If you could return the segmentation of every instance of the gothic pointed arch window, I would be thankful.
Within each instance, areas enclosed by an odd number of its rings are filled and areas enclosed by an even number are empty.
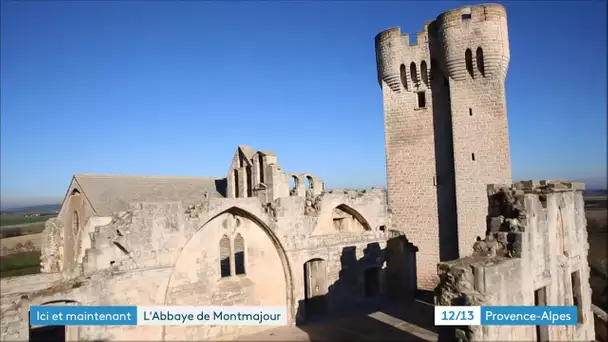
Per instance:
[[[234,193],[234,197],[236,198],[240,197],[239,188],[239,179],[238,170],[235,169],[233,173],[233,179]]]
[[[264,164],[263,157],[260,153],[260,155],[258,155],[259,175],[259,181],[260,183],[264,183]]]
[[[80,229],[80,220],[79,216],[78,211],[74,211],[72,217],[72,230],[75,237],[78,233]]]
[[[246,181],[247,187],[246,191],[247,197],[252,197],[253,195],[253,189],[252,168],[251,166],[247,166],[246,169]]]
[[[237,275],[246,273],[245,262],[245,245],[243,237],[239,234],[237,234],[234,240],[234,250],[235,270],[235,274]]]
[[[220,250],[220,273],[221,277],[229,277],[231,274],[230,258],[231,254],[230,241],[228,237],[225,234],[220,240],[219,246]]]
[[[465,54],[465,58],[466,68],[471,78],[474,78],[473,64],[472,53],[471,49],[466,49]]]

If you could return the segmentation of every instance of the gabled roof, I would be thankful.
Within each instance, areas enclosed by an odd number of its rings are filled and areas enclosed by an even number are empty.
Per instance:
[[[276,156],[275,152],[269,151],[257,150],[257,151],[251,147],[247,145],[239,145],[238,148],[243,154],[249,162],[255,155],[255,154],[259,154],[272,156]]]
[[[255,153],[254,149],[249,146],[245,145],[239,145],[238,147],[244,155],[248,160],[252,158]]]
[[[185,204],[194,204],[202,202],[206,193],[208,197],[224,197],[226,186],[226,178],[219,178],[167,176],[125,175],[93,174],[75,174],[73,178],[90,203],[97,215],[102,216],[109,216],[114,212],[124,211],[128,209],[129,203],[138,202],[181,202]]]

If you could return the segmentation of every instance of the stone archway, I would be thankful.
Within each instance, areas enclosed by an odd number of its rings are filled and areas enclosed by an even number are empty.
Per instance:
[[[38,326],[34,327],[30,324],[29,313],[28,314],[28,341],[33,342],[54,342],[79,341],[79,326]],[[55,300],[39,304],[42,306],[48,305],[59,306],[78,306],[82,305],[78,301],[72,300]]]
[[[287,257],[278,239],[265,223],[249,212],[236,207],[232,207],[211,218],[188,241],[176,261],[166,292],[165,305],[203,306],[287,306],[288,315],[287,319],[290,323],[292,310],[291,273]],[[272,326],[207,326],[164,326],[163,340],[215,339],[258,332]]]

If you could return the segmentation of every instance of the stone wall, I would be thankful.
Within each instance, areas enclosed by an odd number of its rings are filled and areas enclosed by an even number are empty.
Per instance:
[[[439,264],[438,268],[441,281],[435,290],[436,305],[542,305],[566,306],[577,305],[579,309],[579,324],[575,326],[551,326],[543,328],[550,340],[591,340],[595,337],[587,256],[588,245],[582,191],[585,187],[579,183],[542,181],[538,182],[527,181],[509,186],[488,186],[489,205],[488,228],[486,238],[475,243],[472,256]],[[455,335],[464,336],[468,340],[532,340],[536,338],[536,326],[488,326],[483,327],[445,328],[442,337],[451,338]]]
[[[308,318],[304,268],[307,261],[322,259],[325,266],[321,275],[325,285],[320,290],[325,303],[323,315],[332,315],[357,306],[376,305],[384,301],[388,294],[387,275],[407,275],[408,262],[400,262],[410,250],[406,242],[393,242],[405,237],[385,229],[389,224],[386,205],[386,193],[380,189],[362,190],[335,190],[316,195],[282,197],[266,205],[256,198],[210,198],[198,205],[185,207],[180,203],[133,203],[128,211],[114,214],[107,225],[96,225],[90,235],[90,244],[77,268],[42,275],[47,281],[42,283],[30,277],[2,278],[2,298],[7,304],[3,309],[2,324],[2,340],[26,340],[28,335],[27,319],[24,315],[30,305],[60,302],[73,305],[284,305],[288,307],[288,320],[291,325]],[[68,335],[81,340],[176,340],[228,338],[255,332],[269,327],[217,326],[194,327],[68,327]],[[347,231],[336,231],[334,223],[337,214],[353,223]],[[390,292],[395,296],[410,292],[412,283],[410,279],[410,288],[393,287]],[[390,257],[394,261],[387,265],[387,243],[390,239]],[[230,274],[224,277],[221,271],[227,264]],[[238,265],[244,256],[244,272]],[[370,289],[369,282],[376,282],[377,288]],[[226,249],[230,258],[223,263]],[[34,280],[35,286],[26,285]]]
[[[42,234],[43,238],[41,248],[41,272],[57,272],[71,268],[77,267],[82,261],[84,255],[84,251],[90,246],[89,235],[95,226],[109,223],[109,218],[98,218],[90,204],[86,199],[74,177],[68,188],[66,197],[64,201],[57,217],[50,219],[45,222],[45,228]]]
[[[468,255],[470,241],[484,234],[487,208],[485,189],[487,184],[497,183],[506,184],[511,183],[511,174],[504,84],[510,56],[506,14],[504,7],[497,5],[477,5],[460,8],[440,14],[435,21],[425,23],[423,31],[417,33],[417,42],[411,43],[409,35],[401,33],[399,28],[392,28],[377,35],[375,41],[378,77],[382,89],[385,128],[387,180],[390,207],[394,215],[394,228],[407,232],[409,239],[421,250],[417,256],[418,286],[422,289],[432,289],[437,281],[434,264]]]

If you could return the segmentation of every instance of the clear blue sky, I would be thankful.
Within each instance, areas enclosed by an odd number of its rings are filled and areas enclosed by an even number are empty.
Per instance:
[[[276,2],[22,1],[2,2],[1,49],[1,189],[3,197],[62,197],[73,172],[224,176],[238,143],[276,152],[285,171],[311,172],[325,180],[327,187],[354,187],[385,186],[385,164],[381,92],[376,77],[374,35],[395,25],[410,33],[420,30],[425,20],[433,20],[440,12],[473,2],[324,2]],[[513,172],[515,179],[561,178],[606,181],[606,2],[573,1],[569,2],[528,1],[503,3],[508,12],[512,58],[506,83]]]

